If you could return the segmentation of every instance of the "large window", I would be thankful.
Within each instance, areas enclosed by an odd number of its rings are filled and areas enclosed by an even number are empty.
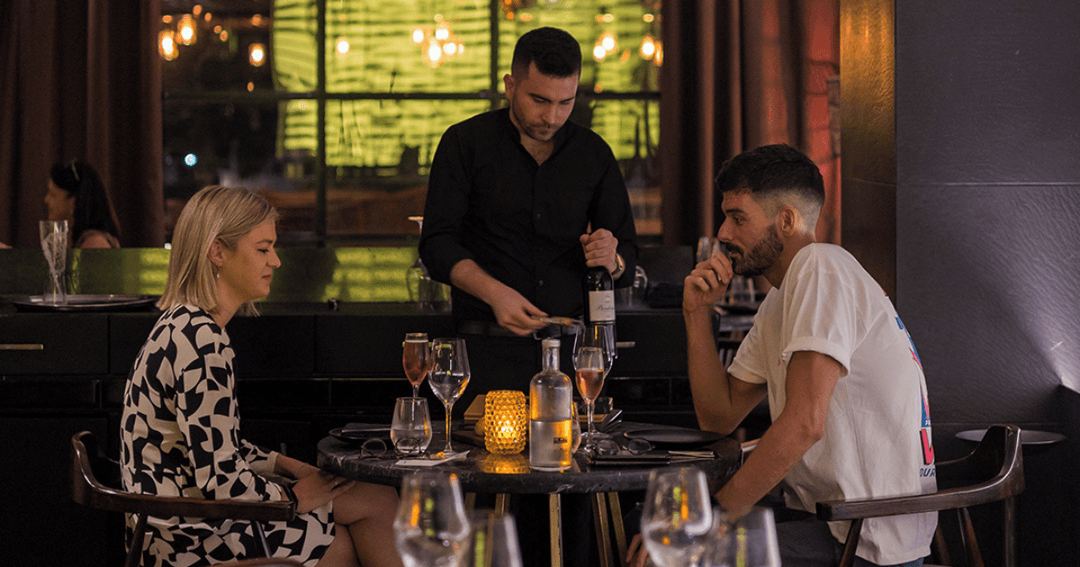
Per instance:
[[[564,28],[580,40],[585,61],[580,82],[581,94],[571,119],[596,131],[610,144],[625,174],[641,236],[660,235],[658,171],[654,163],[659,132],[659,66],[662,61],[659,0],[261,0],[206,2],[164,0],[159,48],[164,61],[164,129],[166,198],[176,205],[202,186],[213,183],[241,185],[262,191],[284,214],[278,230],[283,241],[347,244],[401,241],[418,230],[408,217],[422,215],[428,168],[441,135],[453,123],[504,104],[502,77],[509,69],[514,44],[520,35],[541,25]]]

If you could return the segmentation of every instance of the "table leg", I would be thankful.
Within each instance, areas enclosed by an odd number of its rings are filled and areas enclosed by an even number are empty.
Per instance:
[[[561,499],[560,494],[549,494],[549,526],[550,540],[551,562],[552,567],[562,567],[563,563],[562,550],[561,523]]]
[[[494,510],[501,515],[505,515],[509,513],[509,495],[501,493],[496,495],[495,504]]]
[[[613,567],[611,555],[611,547],[610,534],[608,526],[606,494],[601,492],[592,494],[593,506],[593,513],[599,554],[599,558],[601,567]]]
[[[612,516],[612,529],[614,533],[618,555],[618,559],[621,567],[629,567],[626,560],[627,550],[627,545],[625,528],[623,524],[623,517],[621,511],[621,504],[619,498],[619,494],[615,492],[607,493],[608,501]]]

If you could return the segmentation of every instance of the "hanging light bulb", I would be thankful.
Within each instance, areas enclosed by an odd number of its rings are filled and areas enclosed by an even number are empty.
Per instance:
[[[197,24],[194,18],[190,14],[186,14],[180,18],[177,27],[177,34],[179,43],[186,46],[192,45],[197,42]]]
[[[413,43],[417,45],[421,45],[424,41],[425,35],[424,29],[418,27],[413,29],[411,36]]]
[[[264,43],[252,43],[249,47],[249,61],[252,66],[259,67],[265,63],[266,55]]]
[[[343,37],[337,39],[335,46],[336,52],[338,57],[344,57],[349,52],[350,46],[347,38]]]
[[[159,33],[159,54],[167,61],[172,61],[178,56],[177,48],[172,30],[164,30]]]
[[[448,40],[450,36],[450,31],[448,25],[444,22],[440,21],[435,27],[434,36],[438,41],[443,42]]]
[[[595,61],[599,61],[603,61],[607,54],[607,52],[600,41],[598,41],[594,46],[592,53]]]
[[[616,38],[614,32],[608,31],[601,34],[600,39],[600,43],[604,49],[607,53],[611,53],[615,51],[617,46]]]
[[[639,53],[642,58],[646,60],[651,60],[656,53],[656,44],[652,35],[646,35],[642,40],[642,42]]]

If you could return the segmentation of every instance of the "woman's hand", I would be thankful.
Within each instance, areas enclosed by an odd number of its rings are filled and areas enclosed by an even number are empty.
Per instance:
[[[304,513],[309,512],[326,504],[355,486],[355,481],[335,476],[327,472],[310,467],[316,470],[318,474],[309,474],[298,481],[292,488],[297,498],[297,513]]]
[[[283,476],[295,479],[301,479],[317,473],[321,470],[311,465],[284,455],[279,454],[275,462],[274,473]]]
[[[637,534],[633,538],[628,549],[627,558],[627,563],[629,567],[644,567],[647,563],[649,556],[647,549],[643,544],[643,540],[641,535]]]

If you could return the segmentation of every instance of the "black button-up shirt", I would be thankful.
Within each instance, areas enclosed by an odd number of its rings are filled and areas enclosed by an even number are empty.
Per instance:
[[[567,121],[555,134],[553,154],[539,166],[523,145],[506,109],[481,114],[450,127],[442,137],[431,166],[419,253],[432,278],[449,284],[450,269],[461,260],[472,259],[490,275],[519,292],[540,309],[553,316],[579,316],[583,310],[582,281],[586,269],[584,253],[578,237],[591,229],[607,228],[618,240],[618,252],[626,262],[626,270],[616,285],[627,285],[632,282],[637,256],[636,235],[629,198],[619,166],[609,146],[595,132]],[[452,293],[453,313],[457,320],[494,321],[493,312],[485,302],[455,288]]]

